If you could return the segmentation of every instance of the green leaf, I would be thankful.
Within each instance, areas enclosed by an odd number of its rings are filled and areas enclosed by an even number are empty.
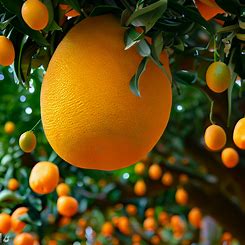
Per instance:
[[[25,214],[24,214],[18,217],[19,220],[31,225],[40,226],[42,225],[41,220],[33,219],[30,217],[28,213],[27,213]]]
[[[100,6],[95,6],[94,8],[90,14],[90,16],[97,16],[109,13],[121,14],[122,10],[119,8],[115,6],[103,5],[98,5]]]
[[[239,15],[239,14],[241,7],[241,3],[240,5],[239,0],[215,0],[216,3],[223,9],[227,12],[230,13],[237,15]]]
[[[80,5],[78,0],[65,0],[66,5],[67,4],[73,9],[79,12],[80,14],[81,12]]]
[[[167,8],[167,0],[159,0],[154,3],[147,6],[143,8],[136,9],[129,18],[126,23],[128,25],[132,24],[133,25],[137,27],[145,27],[146,32],[148,32],[155,24],[165,11]]]
[[[160,55],[163,49],[163,39],[162,32],[159,33],[153,37],[153,43],[151,47],[151,51],[152,55],[153,56],[159,59],[160,57]]]
[[[23,2],[22,0],[8,1],[10,0],[0,0],[0,4],[1,2],[2,4],[8,11],[17,15],[20,15],[21,14],[20,10],[22,6]]]
[[[12,202],[17,203],[15,204],[22,203],[24,201],[24,197],[20,196],[18,193],[7,190],[4,190],[0,192],[0,204],[5,202],[9,203],[7,202]]]
[[[12,17],[0,23],[0,29],[2,32],[5,28],[6,30],[6,28],[8,25],[12,20],[13,19],[17,16],[12,16]]]
[[[145,41],[147,40],[142,40],[138,43],[137,48],[137,49],[139,53],[142,57],[149,57],[151,54],[151,50],[147,42]]]
[[[145,71],[148,60],[147,56],[146,58],[145,56],[140,63],[140,64],[135,75],[132,78],[130,82],[130,88],[133,93],[137,96],[140,96],[139,85],[139,81],[140,77],[144,71]]]
[[[43,2],[47,8],[48,10],[48,15],[49,19],[48,20],[48,24],[44,30],[44,31],[48,32],[50,30],[50,26],[51,26],[54,19],[54,12],[53,5],[51,0],[44,0]]]
[[[196,72],[191,72],[184,70],[180,70],[182,71],[178,71],[174,73],[173,74],[173,78],[176,82],[181,83],[187,85],[192,85],[196,82],[198,77]]]
[[[134,27],[130,27],[125,33],[124,37],[125,49],[126,50],[133,46],[137,43],[141,41],[144,37],[144,32],[139,33],[139,31],[138,33]]]

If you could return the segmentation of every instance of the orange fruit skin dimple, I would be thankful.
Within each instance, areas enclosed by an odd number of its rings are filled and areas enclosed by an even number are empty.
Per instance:
[[[9,214],[4,213],[0,213],[0,233],[5,234],[7,234],[9,231],[11,227],[11,218]]]
[[[219,61],[217,62],[213,62],[208,68],[206,74],[206,81],[209,88],[213,91],[217,93],[221,93],[225,91],[229,86],[231,81],[231,73],[228,66],[224,63]]]
[[[236,124],[233,132],[233,140],[237,147],[243,150],[245,150],[245,118],[240,119]]]
[[[222,151],[221,156],[221,158],[224,165],[228,168],[232,168],[236,166],[239,162],[239,156],[236,150],[232,148],[226,148]]]
[[[26,224],[18,219],[19,217],[20,216],[21,216],[27,213],[28,212],[28,208],[24,207],[19,207],[21,208],[18,208],[12,213],[11,218],[11,227],[13,231],[13,232],[17,233],[21,232],[24,228]]]
[[[38,0],[28,0],[23,3],[21,11],[22,17],[27,25],[32,29],[35,30],[43,30],[48,24],[49,19],[49,15],[48,10],[45,4]]]
[[[44,130],[49,143],[59,156],[69,163],[81,168],[108,170],[113,170],[129,166],[142,159],[156,144],[163,132],[168,122],[172,101],[171,82],[161,70],[150,59],[147,65],[146,71],[142,74],[139,85],[140,97],[135,96],[130,89],[129,83],[142,59],[135,49],[124,50],[123,36],[125,30],[120,27],[120,21],[112,15],[102,15],[104,16],[89,17],[74,26],[61,42],[57,48],[51,60],[42,85],[41,94],[41,114]],[[161,56],[164,66],[170,77],[169,61],[165,51]]]
[[[217,125],[211,125],[206,129],[204,137],[204,140],[208,148],[213,151],[217,151],[222,149],[225,146],[226,142],[226,134],[222,127],[221,127]]]
[[[38,162],[32,169],[29,179],[29,184],[32,190],[35,192],[39,194],[47,194],[53,192],[57,186],[59,181],[59,171],[58,167],[54,164],[50,162]]]
[[[11,65],[14,61],[15,57],[15,50],[13,44],[8,38],[4,36],[0,36],[0,65],[7,66]]]
[[[35,241],[34,237],[30,234],[28,233],[22,233],[20,234],[19,234],[14,238],[13,245],[34,245]]]
[[[76,199],[72,197],[68,196],[62,196],[58,198],[57,203],[57,209],[59,213],[60,214],[67,217],[70,217],[76,214],[78,210],[78,203]]]

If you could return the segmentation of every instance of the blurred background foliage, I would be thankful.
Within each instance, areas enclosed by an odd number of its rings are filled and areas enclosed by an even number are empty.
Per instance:
[[[243,190],[245,183],[245,169],[244,152],[239,151],[240,163],[235,169],[228,169],[223,166],[220,159],[220,153],[212,153],[205,148],[203,141],[204,130],[210,123],[209,118],[211,101],[215,102],[212,112],[212,118],[226,129],[228,140],[228,145],[233,146],[231,134],[236,121],[244,116],[245,101],[244,96],[244,42],[235,38],[232,42],[231,51],[227,57],[224,51],[226,45],[221,41],[231,32],[221,31],[224,27],[235,25],[244,18],[244,2],[236,0],[216,0],[218,4],[231,15],[218,15],[215,20],[206,21],[199,13],[193,1],[183,0],[155,1],[112,1],[45,0],[52,17],[48,26],[42,33],[32,30],[25,25],[18,13],[23,0],[13,1],[1,0],[0,15],[2,19],[0,29],[8,33],[15,46],[18,59],[9,67],[0,67],[0,211],[11,214],[17,207],[27,206],[31,212],[21,218],[28,224],[25,230],[38,236],[40,244],[50,244],[55,241],[59,244],[195,244],[240,244],[245,244],[244,226],[245,222],[245,194]],[[99,15],[105,13],[113,13],[122,17],[122,24],[127,25],[124,17],[131,13],[131,19],[137,18],[133,7],[141,2],[150,6],[159,1],[159,6],[147,13],[159,17],[146,24],[144,30],[150,29],[141,36],[137,45],[143,45],[144,35],[153,37],[153,44],[160,32],[160,46],[166,48],[170,54],[171,67],[173,78],[173,104],[170,121],[164,135],[153,150],[142,161],[145,167],[141,176],[136,172],[136,165],[116,171],[109,172],[79,169],[68,164],[58,157],[46,140],[41,124],[36,127],[34,132],[37,137],[37,148],[30,154],[23,153],[17,144],[20,134],[31,129],[40,119],[40,90],[43,76],[49,60],[59,42],[71,27],[88,15]],[[57,192],[42,196],[33,193],[29,187],[28,180],[31,169],[37,161],[52,161],[60,167],[61,182],[67,183],[71,190],[71,195],[79,201],[79,213],[70,220],[59,215],[56,208]],[[221,58],[232,65],[237,75],[232,93],[215,94],[209,91],[204,83],[206,70],[214,56],[214,43]],[[169,172],[172,178],[169,187],[160,180],[151,180],[148,169],[154,163],[158,163],[164,174]],[[203,215],[201,230],[194,228],[188,220],[188,213],[194,207],[199,207]],[[67,19],[59,8],[59,3],[66,3],[81,14],[77,17]],[[188,203],[183,205],[177,204],[175,198],[176,190],[184,187],[189,197]],[[153,209],[153,216],[157,226],[151,231],[144,224],[149,207]],[[136,43],[135,28],[132,24],[125,34],[126,46]],[[176,236],[171,219],[175,214],[181,218],[181,235]],[[106,221],[112,222],[115,228],[112,236],[105,236],[101,230]],[[135,190],[136,183],[143,179],[146,185],[146,193],[140,197]],[[17,191],[8,190],[8,180],[15,177],[21,185]],[[4,129],[4,124],[11,120],[15,125],[15,131],[8,135]],[[116,217],[125,217],[125,230],[116,225]],[[127,209],[129,203],[135,205],[137,211],[133,216]],[[167,214],[166,223],[158,221],[163,211]],[[140,236],[140,243],[132,241],[137,238],[136,234]],[[9,237],[14,237],[14,233],[9,233]],[[221,26],[216,20],[223,21]],[[144,52],[148,50],[146,45]],[[230,238],[232,233],[234,239]]]

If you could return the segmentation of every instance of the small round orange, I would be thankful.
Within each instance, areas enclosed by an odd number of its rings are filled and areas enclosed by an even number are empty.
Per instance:
[[[184,174],[180,174],[179,178],[179,182],[182,184],[186,184],[189,180],[189,179],[188,175]]]
[[[15,52],[14,47],[12,41],[8,39],[8,38],[4,36],[0,36],[0,65],[4,66],[8,66],[12,64],[14,62],[15,56]]]
[[[60,218],[59,223],[58,222],[59,227],[62,227],[70,224],[71,222],[71,218],[70,217],[66,217],[64,216]]]
[[[1,213],[0,216],[0,234],[6,234],[10,231],[11,225],[11,218],[9,214],[5,213]]]
[[[172,185],[173,183],[173,175],[169,172],[165,172],[167,173],[164,173],[161,180],[163,184],[164,185],[168,187]]]
[[[195,207],[193,208],[192,208],[188,215],[188,218],[189,222],[192,226],[196,228],[200,228],[201,226],[202,217],[202,213],[200,209],[196,207]]]
[[[231,244],[233,237],[231,233],[229,232],[224,232],[221,239],[223,243],[224,242],[229,243],[226,245],[231,245]]]
[[[53,163],[49,162],[39,162],[32,168],[31,173],[29,179],[29,184],[31,188],[35,193],[40,194],[47,194],[53,192],[57,186],[59,181],[59,170],[57,166]]]
[[[153,208],[150,208],[146,209],[145,213],[145,217],[154,217],[155,211],[155,209]]]
[[[167,212],[162,211],[160,214],[159,212],[158,219],[159,224],[163,225],[167,225],[169,222],[169,216]]]
[[[179,234],[181,233],[182,235],[185,229],[185,224],[182,218],[178,215],[174,215],[171,217],[170,224],[172,229],[174,233],[179,233]]]
[[[233,140],[237,147],[243,150],[245,150],[245,118],[240,119],[236,124],[233,132]]]
[[[135,173],[138,175],[143,175],[145,172],[145,164],[141,162],[140,162],[136,164],[134,168]]]
[[[159,180],[161,178],[162,174],[162,169],[159,164],[154,164],[150,166],[149,169],[148,173],[150,178],[150,179],[155,180]]]
[[[137,207],[136,206],[132,204],[128,204],[126,207],[126,211],[129,215],[134,216],[137,214]]]
[[[231,82],[231,73],[228,66],[224,63],[219,61],[217,62],[213,62],[208,68],[206,74],[206,81],[208,86],[213,92],[220,93],[224,92],[229,86]]]
[[[124,216],[122,216],[118,218],[118,225],[117,223],[118,228],[120,231],[121,232],[126,235],[129,235],[131,233],[131,229],[130,222],[128,218]]]
[[[140,243],[141,241],[141,236],[138,234],[133,234],[132,237],[132,242],[135,243]]]
[[[226,148],[222,151],[221,156],[222,161],[224,165],[228,168],[232,168],[236,166],[239,162],[239,156],[236,150],[230,147],[228,148]]]
[[[15,130],[15,123],[11,122],[13,121],[9,121],[5,123],[4,128],[5,133],[11,135],[9,134],[13,134]]]
[[[25,22],[31,29],[36,30],[43,30],[48,24],[49,19],[49,15],[48,10],[45,4],[38,0],[28,0],[23,3],[21,11],[22,17]]]
[[[22,151],[28,153],[32,152],[35,149],[36,145],[36,138],[35,134],[31,131],[26,131],[28,132],[25,132],[20,136],[19,141],[19,145]]]
[[[87,220],[83,219],[85,218],[80,218],[78,221],[78,226],[82,228],[85,228],[87,225]]]
[[[143,223],[143,226],[146,231],[155,231],[156,229],[156,222],[154,218],[153,217],[149,217],[145,219]]]
[[[225,145],[226,143],[226,134],[223,128],[217,125],[210,125],[206,130],[204,136],[204,140],[206,145],[210,150],[215,151],[221,150]]]
[[[135,183],[134,190],[134,191],[137,196],[141,196],[145,195],[146,191],[146,185],[144,181],[145,180],[139,180]]]
[[[114,228],[111,222],[105,222],[102,226],[101,232],[103,235],[107,237],[112,236],[113,232],[114,232]]]
[[[19,234],[14,238],[13,245],[34,245],[35,241],[34,237],[30,234],[25,232],[26,233],[21,233]]]
[[[19,217],[27,213],[28,212],[28,208],[24,207],[20,207],[18,208],[12,213],[11,218],[11,227],[13,231],[13,232],[17,233],[21,232],[24,228],[26,224],[18,219],[20,218]]]
[[[188,201],[188,193],[182,188],[178,188],[180,189],[177,189],[175,196],[176,203],[180,204],[181,205],[186,205]]]
[[[57,207],[58,213],[64,216],[69,217],[73,216],[74,215],[78,212],[78,203],[76,199],[72,197],[68,196],[62,196],[58,198],[57,203]]]
[[[56,187],[56,191],[59,197],[62,196],[68,196],[70,193],[70,189],[69,185],[68,185],[65,183],[61,183]]]
[[[19,187],[19,183],[17,179],[13,178],[12,178],[8,181],[8,185],[7,185],[9,190],[14,191],[18,189]]]
[[[161,242],[161,240],[159,236],[157,235],[153,235],[155,236],[152,236],[150,240],[151,242],[151,244],[156,245],[160,244]]]

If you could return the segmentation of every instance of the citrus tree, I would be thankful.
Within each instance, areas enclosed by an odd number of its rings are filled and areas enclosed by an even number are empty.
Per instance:
[[[0,244],[28,245],[47,244],[131,244],[135,245],[154,244],[244,244],[245,206],[245,172],[244,153],[245,145],[244,90],[245,68],[245,2],[241,0],[100,0],[96,1],[78,0],[18,0],[14,1],[0,0],[1,33],[0,40],[0,120],[1,124],[0,163]]]

